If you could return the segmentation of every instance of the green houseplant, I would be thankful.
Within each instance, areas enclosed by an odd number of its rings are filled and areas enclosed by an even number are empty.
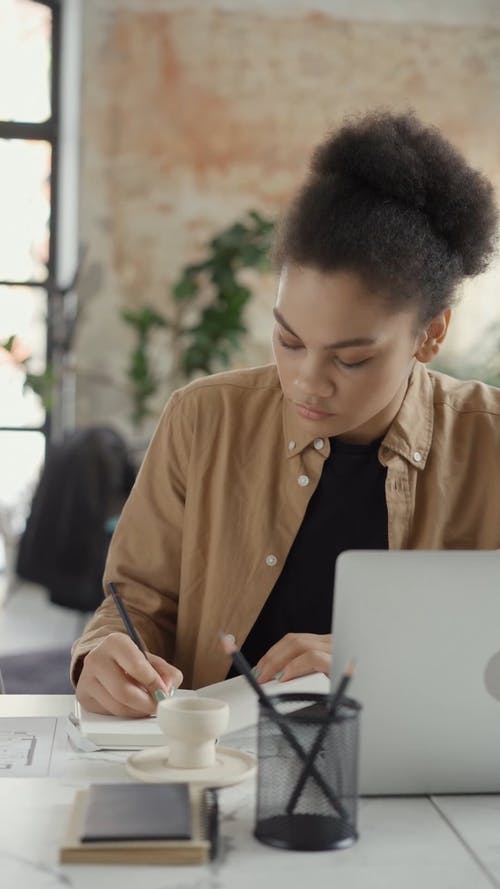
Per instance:
[[[168,315],[146,305],[137,311],[122,310],[121,318],[134,329],[135,341],[127,371],[133,405],[132,421],[137,428],[151,412],[150,403],[164,379],[153,367],[151,350],[156,333],[160,330],[166,331],[174,360],[170,373],[172,377],[188,380],[198,373],[208,374],[227,366],[247,330],[244,319],[244,310],[253,292],[241,280],[240,273],[245,269],[269,270],[269,249],[275,224],[252,209],[245,217],[219,232],[207,244],[205,254],[197,263],[185,265],[171,290],[175,305],[174,311]]]
[[[29,356],[18,358],[16,355],[16,335],[12,334],[7,339],[0,342],[0,348],[4,349],[9,354],[11,359],[25,374],[23,389],[31,389],[41,400],[46,410],[50,410],[53,405],[54,381],[54,374],[52,366],[48,365],[42,373],[34,373],[29,370]]]
[[[239,347],[246,328],[244,317],[245,307],[252,295],[251,289],[241,281],[240,274],[243,269],[265,270],[269,268],[269,250],[275,223],[251,209],[245,217],[216,233],[206,246],[205,253],[198,262],[184,266],[171,289],[174,305],[169,313],[147,305],[137,309],[122,309],[119,316],[133,330],[134,340],[127,368],[127,387],[132,405],[130,418],[133,426],[137,431],[152,412],[151,402],[161,386],[171,379],[188,380],[197,373],[211,373],[227,365]],[[24,386],[33,390],[41,399],[47,411],[53,406],[55,387],[55,371],[50,364],[41,375],[29,371],[29,357],[19,361],[14,357],[16,337],[12,335],[0,345],[9,352],[25,375]],[[159,335],[165,336],[165,347],[174,357],[168,375],[155,369],[152,352]],[[117,382],[100,375],[101,383],[117,386]],[[95,378],[95,374],[80,372],[81,376]]]

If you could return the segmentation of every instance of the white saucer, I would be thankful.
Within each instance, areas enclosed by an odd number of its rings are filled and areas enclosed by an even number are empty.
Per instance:
[[[213,767],[191,769],[170,767],[168,763],[168,747],[148,748],[134,753],[127,759],[126,766],[127,770],[131,776],[145,782],[187,782],[210,787],[222,787],[238,783],[250,777],[255,773],[257,761],[253,755],[231,748],[216,746],[216,763]]]

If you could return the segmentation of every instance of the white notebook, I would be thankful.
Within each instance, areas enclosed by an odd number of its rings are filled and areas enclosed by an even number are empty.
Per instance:
[[[86,710],[75,699],[75,712],[70,717],[70,732],[73,740],[78,745],[79,738],[95,749],[141,749],[148,746],[164,745],[165,741],[155,716],[136,719],[130,719],[92,713]],[[210,685],[194,691],[178,689],[175,696],[200,696],[217,698],[225,701],[229,704],[230,714],[227,734],[256,724],[258,717],[258,699],[256,694],[243,676],[238,676],[231,679]],[[329,679],[322,673],[315,673],[284,682],[273,680],[263,685],[264,691],[269,694],[294,693],[298,692],[329,693]]]

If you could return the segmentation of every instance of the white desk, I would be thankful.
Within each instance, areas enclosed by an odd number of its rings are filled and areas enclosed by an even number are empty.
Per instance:
[[[67,742],[64,718],[73,705],[71,696],[4,696],[0,696],[0,716],[59,716],[53,744],[49,772],[47,777],[0,778],[0,870],[2,886],[47,889],[64,886],[79,889],[169,889],[268,889],[303,889],[304,885],[316,889],[456,889],[489,889],[500,886],[500,796],[361,799],[359,820],[360,840],[350,849],[336,852],[306,853],[281,851],[261,845],[253,837],[255,783],[251,781],[219,792],[221,816],[220,860],[206,866],[186,867],[58,865],[58,850],[75,790],[91,782],[129,780],[123,764],[127,754],[114,752],[76,753]]]

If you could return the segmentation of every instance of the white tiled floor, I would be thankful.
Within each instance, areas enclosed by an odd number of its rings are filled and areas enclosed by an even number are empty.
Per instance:
[[[24,582],[15,587],[5,599],[1,592],[2,574],[0,577],[0,654],[11,654],[49,648],[61,648],[71,644],[80,633],[88,617],[73,610],[61,607],[51,602],[44,588]]]

